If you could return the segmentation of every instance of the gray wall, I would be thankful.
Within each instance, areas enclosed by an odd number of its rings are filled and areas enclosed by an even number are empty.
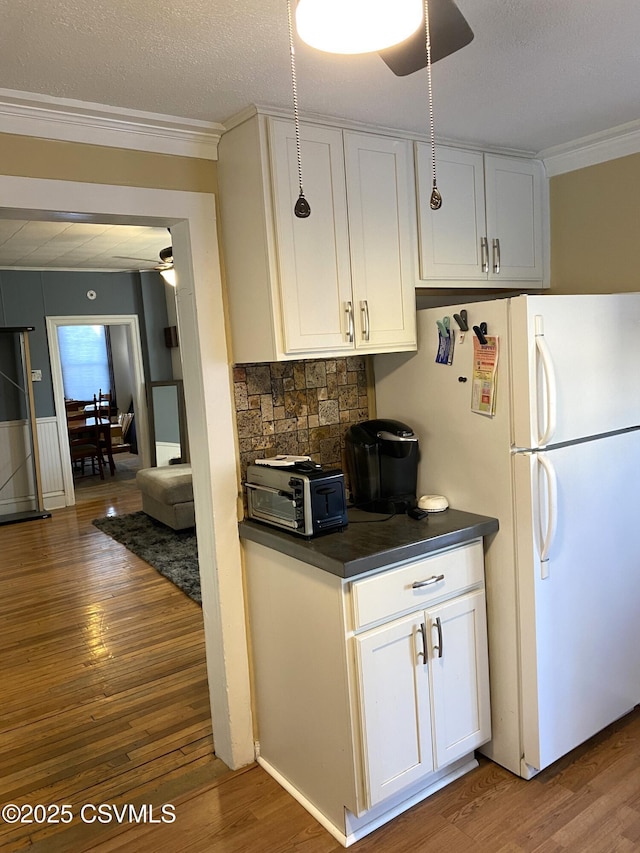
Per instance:
[[[168,323],[163,279],[157,272],[134,272],[112,273],[0,270],[0,324],[7,326],[32,326],[36,329],[29,334],[32,368],[42,370],[42,381],[34,383],[36,417],[47,417],[55,414],[45,318],[49,316],[116,315],[135,314],[139,316],[146,381],[172,380],[171,353],[164,343],[163,329]],[[11,420],[21,416],[10,396],[5,396],[7,381],[1,380],[0,392],[5,404],[0,403],[0,417],[4,420]],[[3,370],[3,359],[8,357],[5,349],[0,349],[0,370]],[[90,289],[97,293],[96,299],[90,301],[86,294]]]

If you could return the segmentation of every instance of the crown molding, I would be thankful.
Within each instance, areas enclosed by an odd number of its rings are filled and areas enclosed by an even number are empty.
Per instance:
[[[357,132],[391,136],[395,139],[405,139],[412,142],[423,142],[429,144],[431,139],[429,134],[395,128],[383,125],[370,124],[345,118],[310,112],[302,112],[299,118],[306,124],[316,124]],[[292,109],[263,104],[251,104],[238,113],[226,119],[223,125],[225,133],[256,116],[281,118],[293,120],[294,114]],[[536,157],[534,150],[517,149],[501,146],[484,144],[480,142],[437,136],[437,144],[527,159]]]
[[[211,160],[218,160],[218,142],[224,129],[221,124],[121,108],[0,88],[0,132],[64,141],[75,142]]]
[[[548,177],[584,168],[640,152],[640,119],[635,121],[561,145],[548,148],[538,153],[538,157],[543,160]]]

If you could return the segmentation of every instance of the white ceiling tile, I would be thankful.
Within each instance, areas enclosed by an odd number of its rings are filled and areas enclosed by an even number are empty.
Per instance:
[[[6,220],[0,219],[0,268],[37,268],[62,267],[84,269],[150,269],[158,262],[160,249],[171,243],[167,229],[138,226],[125,226],[78,223]]]

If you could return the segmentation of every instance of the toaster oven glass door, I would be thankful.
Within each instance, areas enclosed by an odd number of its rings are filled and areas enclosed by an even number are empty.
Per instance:
[[[296,517],[296,505],[293,494],[268,487],[252,484],[247,484],[250,515],[279,526],[295,529],[299,526]]]

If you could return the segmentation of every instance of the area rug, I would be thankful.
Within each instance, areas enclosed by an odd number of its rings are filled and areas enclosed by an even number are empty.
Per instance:
[[[151,518],[143,512],[139,512],[118,516],[110,516],[93,520],[94,525],[148,563],[182,590],[195,601],[201,604],[201,593],[195,529],[176,531]]]

